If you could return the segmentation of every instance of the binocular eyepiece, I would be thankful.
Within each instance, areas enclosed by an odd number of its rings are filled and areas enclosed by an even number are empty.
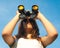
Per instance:
[[[26,11],[23,5],[19,5],[18,8],[19,13],[21,13],[19,17],[23,19],[27,17],[34,18],[35,18],[38,12],[38,6],[37,5],[33,5],[32,8],[32,12],[30,11]]]

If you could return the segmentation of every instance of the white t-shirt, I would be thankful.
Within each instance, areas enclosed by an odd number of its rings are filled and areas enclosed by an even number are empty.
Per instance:
[[[44,48],[41,42],[36,39],[27,39],[22,38],[18,39],[19,40],[15,43],[16,44],[11,47],[12,48]]]

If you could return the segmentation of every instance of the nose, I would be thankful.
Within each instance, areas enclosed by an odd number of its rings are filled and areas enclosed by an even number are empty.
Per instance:
[[[28,28],[32,28],[32,26],[29,22],[27,25]]]

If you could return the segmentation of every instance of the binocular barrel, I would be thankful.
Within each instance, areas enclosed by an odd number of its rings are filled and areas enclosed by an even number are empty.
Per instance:
[[[35,15],[36,16],[38,12],[38,6],[37,5],[33,5],[32,8],[32,14],[30,11],[26,11],[23,5],[19,5],[18,8],[19,13],[23,14],[21,15],[24,16],[25,19],[26,16],[30,17],[28,16],[34,16]],[[20,15],[20,17],[21,17],[21,16]],[[22,16],[22,18],[23,18],[23,17]]]

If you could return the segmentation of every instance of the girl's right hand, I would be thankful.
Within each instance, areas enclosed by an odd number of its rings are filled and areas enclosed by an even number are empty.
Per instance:
[[[19,15],[22,13],[19,13],[18,9],[16,12],[16,16],[18,14]]]
[[[16,11],[16,15],[20,20],[20,17],[19,17],[21,13],[20,14],[18,10]]]

